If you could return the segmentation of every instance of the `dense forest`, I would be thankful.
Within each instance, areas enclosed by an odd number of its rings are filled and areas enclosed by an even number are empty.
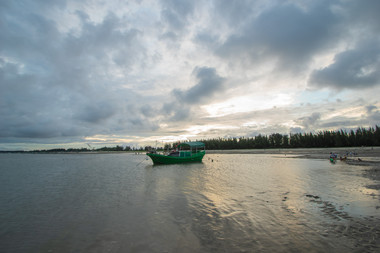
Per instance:
[[[276,133],[269,135],[260,135],[249,138],[245,137],[233,138],[221,138],[201,140],[209,150],[236,149],[258,149],[281,148],[312,148],[335,147],[347,147],[370,146],[380,146],[380,127],[376,125],[375,128],[371,127],[367,129],[363,128],[357,128],[359,129],[348,131],[343,130],[333,131],[322,131],[315,133],[295,133],[287,135]]]

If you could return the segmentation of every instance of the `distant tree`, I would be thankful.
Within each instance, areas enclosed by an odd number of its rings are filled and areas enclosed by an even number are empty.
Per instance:
[[[281,146],[284,148],[290,147],[289,146],[289,136],[287,135],[283,135],[282,138]]]

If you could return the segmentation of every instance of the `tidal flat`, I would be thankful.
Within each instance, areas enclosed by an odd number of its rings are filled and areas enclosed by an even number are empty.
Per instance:
[[[306,252],[374,252],[380,249],[380,207],[378,149],[361,148],[345,161],[329,162],[328,153],[333,152],[344,154],[345,150],[318,149],[239,151],[208,151],[202,163],[153,166],[146,156],[127,153],[93,154],[0,154],[0,252]]]

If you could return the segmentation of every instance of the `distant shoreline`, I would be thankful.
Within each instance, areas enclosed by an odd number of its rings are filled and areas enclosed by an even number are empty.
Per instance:
[[[322,159],[328,157],[331,152],[339,155],[343,156],[347,153],[355,157],[380,157],[380,147],[345,147],[335,148],[330,147],[326,148],[286,148],[254,149],[237,149],[215,150],[206,150],[206,154],[275,154],[294,155],[302,157],[311,158]],[[92,150],[82,151],[51,151],[47,150],[35,151],[20,151],[16,150],[14,151],[0,151],[0,153],[12,153],[51,154],[120,154],[124,153],[129,154],[145,154],[147,151],[104,151],[98,150],[90,151]]]
[[[324,159],[328,159],[331,153],[337,154],[337,158],[347,156],[346,163],[353,165],[374,166],[380,169],[380,147],[343,147],[341,148],[293,148],[271,149],[239,149],[217,150],[206,150],[206,154],[251,154],[274,155],[282,155],[286,157],[293,158]],[[101,151],[95,150],[93,151],[90,150],[86,151],[16,151],[0,151],[0,154],[5,153],[42,154],[128,154],[145,155],[146,151]]]
[[[368,177],[379,182],[376,186],[377,189],[380,189],[380,147],[344,147],[342,148],[297,148],[275,149],[240,149],[218,150],[206,150],[206,154],[246,154],[269,155],[274,155],[283,156],[289,158],[321,159],[328,161],[331,152],[338,155],[338,162],[343,162],[350,165],[369,166],[364,176]],[[0,154],[12,153],[35,154],[81,154],[85,155],[96,154],[128,154],[145,155],[146,151],[83,151],[79,152],[73,151],[60,152],[38,151],[0,151]],[[344,157],[347,153],[347,160],[343,161],[339,161],[340,156]]]
[[[331,152],[337,154],[337,160],[341,157],[347,156],[347,160],[343,161],[349,164],[354,165],[371,166],[379,170],[380,175],[380,147],[351,147],[349,148],[310,148],[288,149],[272,149],[238,150],[210,150],[205,152],[208,154],[252,154],[275,155],[280,155],[287,156],[290,158],[297,158],[320,159],[328,160]]]
[[[343,156],[347,153],[352,156],[361,157],[380,157],[380,147],[343,147],[339,148],[306,148],[272,149],[251,149],[213,150],[206,150],[206,153],[211,154],[277,154],[292,155],[296,155],[309,158],[328,158],[331,152],[332,153]]]
[[[206,152],[209,154],[251,154],[274,155],[280,155],[289,158],[321,159],[328,161],[331,152],[337,154],[338,157],[337,162],[347,163],[349,165],[368,167],[363,174],[363,176],[375,181],[374,184],[366,187],[374,189],[380,190],[380,147],[351,147],[349,148],[312,148],[290,149],[274,149],[252,150],[211,150]],[[344,157],[348,153],[346,160],[342,161],[338,160],[340,156]]]

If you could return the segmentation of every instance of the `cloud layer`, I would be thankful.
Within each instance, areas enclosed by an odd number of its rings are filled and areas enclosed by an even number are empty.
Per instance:
[[[317,131],[323,129],[354,128],[379,124],[380,103],[376,95],[380,88],[380,3],[374,0],[356,1],[194,1],[187,0],[133,1],[124,4],[118,1],[2,1],[0,5],[0,135],[0,149],[5,149],[12,143],[86,143],[147,143],[155,139],[186,138],[204,138],[216,136],[250,136],[261,133],[300,131]]]

